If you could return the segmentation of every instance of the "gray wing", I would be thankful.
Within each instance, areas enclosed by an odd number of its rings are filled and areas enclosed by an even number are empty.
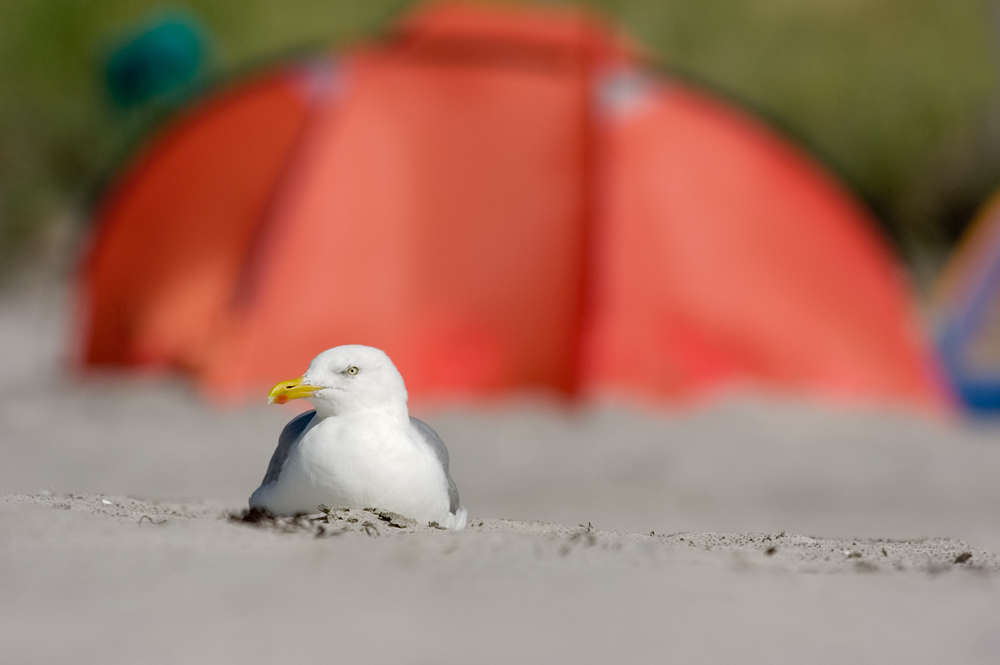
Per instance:
[[[264,485],[276,481],[292,448],[299,440],[316,414],[314,410],[300,414],[287,423],[279,436],[278,445],[273,454],[261,485]]]
[[[439,460],[444,470],[448,484],[448,492],[450,503],[449,513],[456,513],[460,506],[459,497],[457,487],[450,475],[449,470],[449,456],[445,445],[443,441],[433,428],[417,418],[410,417],[411,424],[417,431],[421,433],[426,441],[430,446]]]

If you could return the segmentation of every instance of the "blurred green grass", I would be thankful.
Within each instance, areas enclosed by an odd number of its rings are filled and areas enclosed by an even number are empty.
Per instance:
[[[813,150],[872,206],[907,254],[947,248],[988,193],[1000,182],[1000,59],[997,40],[1000,11],[992,0],[594,0],[584,3],[623,25],[663,65],[742,101]],[[153,106],[128,114],[112,106],[102,88],[101,66],[111,44],[157,11],[169,7],[183,8],[202,20],[215,41],[214,77],[294,51],[350,44],[377,34],[415,2],[404,0],[283,0],[195,0],[167,5],[149,0],[1,0],[0,5],[0,263],[27,252],[77,211],[84,210],[96,188],[162,109]]]

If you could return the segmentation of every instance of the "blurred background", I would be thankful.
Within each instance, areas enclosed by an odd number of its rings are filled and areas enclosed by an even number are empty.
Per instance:
[[[900,0],[785,2],[766,0],[675,0],[670,2],[610,1],[585,3],[625,28],[662,65],[743,102],[813,151],[871,205],[924,287],[929,284],[949,248],[1000,179],[999,8],[990,0]],[[156,99],[124,105],[115,102],[103,82],[111,52],[157,15],[168,10],[183,12],[203,27],[206,50],[189,90],[289,53],[343,47],[377,35],[415,3],[397,0],[348,1],[294,0],[279,4],[263,1],[195,0],[167,5],[149,0],[115,0],[97,4],[58,0],[6,0],[0,7],[0,257],[6,271],[82,217],[97,190],[175,100]]]
[[[149,1],[4,0],[0,5],[0,275],[0,364],[9,380],[0,410],[0,442],[10,464],[0,465],[0,489],[17,492],[104,492],[178,499],[216,499],[238,507],[258,483],[288,410],[263,408],[263,399],[228,410],[212,409],[185,383],[111,374],[82,379],[68,370],[82,333],[73,325],[81,303],[71,284],[100,194],[189,101],[209,98],[227,82],[250,79],[259,68],[306,54],[348,51],[379,40],[417,3],[393,1],[207,0],[166,4]],[[471,514],[577,523],[632,530],[766,530],[860,537],[960,536],[997,547],[995,516],[999,502],[997,431],[988,424],[942,419],[943,394],[925,399],[922,408],[845,408],[839,400],[817,401],[797,392],[762,395],[737,387],[718,402],[688,410],[669,400],[612,402],[576,409],[548,394],[522,393],[489,402],[436,404],[414,412],[440,430],[452,451],[452,469]],[[693,83],[775,128],[820,162],[870,208],[909,278],[926,297],[966,227],[1000,181],[1000,7],[985,0],[898,0],[783,2],[775,0],[608,1],[584,4],[634,37],[659,73]],[[894,289],[895,265],[874,251],[872,284],[889,284],[891,328],[920,343],[929,340]],[[827,283],[849,281],[858,266],[847,262]],[[826,302],[819,291],[803,294],[807,305]],[[797,286],[795,271],[774,276],[781,283]],[[868,364],[877,365],[889,354],[868,353]],[[437,351],[456,351],[446,335]],[[713,348],[690,346],[711,361]],[[974,298],[979,323],[986,299]],[[878,298],[868,314],[878,319]],[[142,60],[151,51],[165,58]]]

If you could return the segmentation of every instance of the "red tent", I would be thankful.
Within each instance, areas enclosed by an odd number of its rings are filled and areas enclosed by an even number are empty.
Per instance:
[[[567,393],[622,392],[677,400],[737,385],[855,400],[940,404],[941,398],[900,270],[865,212],[815,164],[738,110],[682,83],[648,76],[625,43],[579,12],[437,5],[405,21],[388,41],[318,62],[288,64],[206,98],[166,129],[111,188],[97,212],[97,230],[81,279],[86,365],[177,366],[193,374],[207,393],[222,397],[259,395],[277,380],[300,374],[317,351],[346,342],[385,348],[400,368],[413,395],[488,394],[519,387],[548,387]]]

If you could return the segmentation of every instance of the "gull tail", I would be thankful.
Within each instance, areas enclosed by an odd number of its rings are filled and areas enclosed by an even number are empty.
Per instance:
[[[455,513],[449,513],[445,519],[440,522],[440,525],[448,529],[455,530],[461,530],[465,528],[467,521],[467,510],[463,507],[459,507]]]

